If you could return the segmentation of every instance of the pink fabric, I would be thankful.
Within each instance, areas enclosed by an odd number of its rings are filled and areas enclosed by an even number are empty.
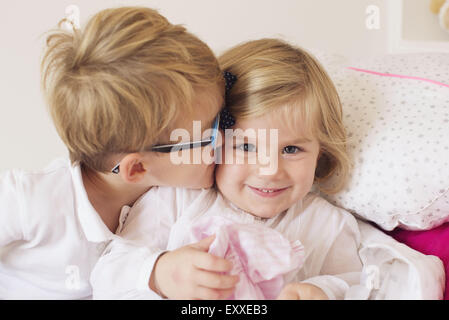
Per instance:
[[[424,254],[437,256],[441,259],[445,267],[446,279],[446,288],[443,300],[449,300],[449,223],[446,223],[434,229],[423,231],[415,231],[403,230],[398,228],[388,233],[397,240]]]
[[[217,256],[224,257],[233,263],[233,268],[230,274],[239,274],[240,280],[233,295],[229,299],[248,300],[276,299],[284,285],[283,275],[302,266],[304,259],[304,248],[298,240],[292,243],[276,230],[257,224],[242,224],[236,223],[229,219],[218,216],[213,216],[200,219],[192,228],[193,241],[198,241],[215,233],[216,238],[209,248],[209,252]]]
[[[449,84],[447,84],[437,81],[430,79],[412,76],[399,75],[395,74],[386,73],[382,73],[370,70],[356,68],[354,67],[349,67],[347,68],[356,71],[368,73],[377,75],[382,76],[390,77],[394,77],[406,79],[418,80],[423,81],[442,86],[449,87]]]

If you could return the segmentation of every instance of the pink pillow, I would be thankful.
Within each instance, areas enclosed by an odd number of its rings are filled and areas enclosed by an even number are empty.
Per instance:
[[[410,231],[397,228],[392,231],[387,233],[398,241],[403,243],[416,250],[424,254],[437,256],[441,259],[445,267],[446,279],[446,287],[443,300],[449,300],[449,222],[430,230],[422,231]]]

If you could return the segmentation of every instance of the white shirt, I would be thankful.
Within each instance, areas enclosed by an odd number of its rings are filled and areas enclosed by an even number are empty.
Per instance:
[[[220,215],[228,217],[240,223],[258,223],[279,231],[291,241],[300,240],[305,249],[305,261],[303,267],[285,276],[286,282],[307,282],[320,287],[330,299],[436,299],[442,297],[444,285],[444,270],[441,261],[437,257],[423,255],[400,243],[371,226],[361,221],[357,221],[350,213],[334,206],[322,198],[311,193],[286,211],[271,219],[261,219],[242,211],[234,206],[213,189],[203,190],[192,190],[161,187],[151,189],[134,204],[120,235],[129,242],[118,239],[110,243],[92,272],[91,281],[94,292],[94,298],[107,299],[160,299],[158,295],[149,288],[148,282],[156,259],[162,251],[175,249],[187,244],[189,237],[186,233],[198,218],[210,215]]]
[[[32,173],[19,170],[8,171],[0,176],[0,299],[88,299],[92,293],[89,279],[91,271],[108,242],[116,237],[106,226],[89,201],[82,181],[81,170],[79,166],[72,167],[68,159],[58,159],[41,171]],[[124,220],[127,210],[122,210],[121,222]]]

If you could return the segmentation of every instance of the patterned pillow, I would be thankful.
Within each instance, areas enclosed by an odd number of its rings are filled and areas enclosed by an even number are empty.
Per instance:
[[[398,226],[410,230],[428,230],[440,225],[449,220],[449,54],[440,53],[389,55],[367,59],[352,60],[316,55],[326,69],[337,87],[343,106],[344,122],[349,138],[348,148],[353,164],[349,182],[344,190],[334,195],[323,195],[331,202],[359,216],[375,223],[385,230],[391,230]]]

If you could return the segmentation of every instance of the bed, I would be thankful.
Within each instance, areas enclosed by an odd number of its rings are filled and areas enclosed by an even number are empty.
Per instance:
[[[385,234],[424,254],[436,256],[442,261],[446,274],[449,274],[449,53],[440,52],[426,53],[392,54],[367,58],[353,59],[311,50],[334,81],[343,106],[344,122],[348,135],[348,150],[353,164],[350,179],[344,190],[334,195],[322,195],[331,202],[351,212],[362,221],[369,223]],[[444,299],[449,299],[449,290],[445,290]],[[449,280],[442,280],[448,288]]]

